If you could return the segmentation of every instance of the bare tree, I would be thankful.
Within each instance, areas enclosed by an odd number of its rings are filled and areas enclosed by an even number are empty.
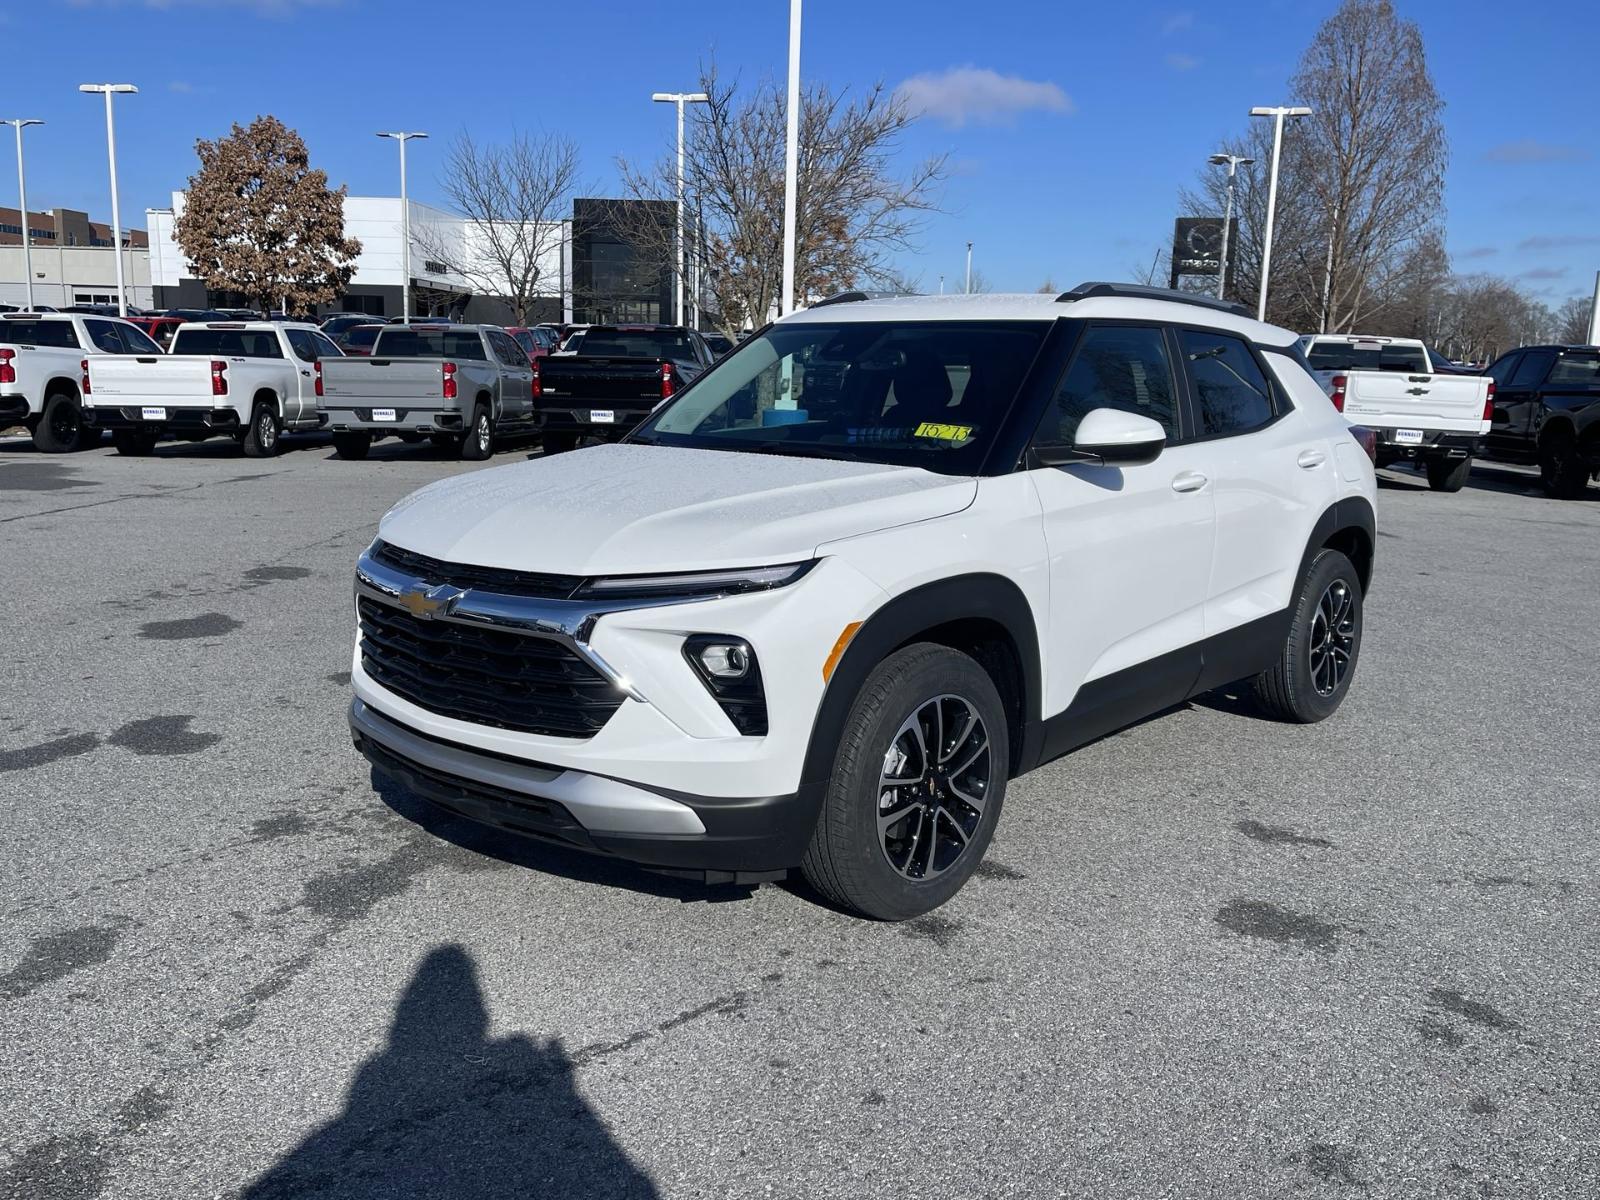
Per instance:
[[[439,182],[452,207],[467,220],[465,245],[447,244],[436,230],[419,230],[416,236],[429,255],[443,261],[483,293],[504,298],[522,324],[531,321],[534,301],[550,288],[546,278],[553,270],[558,273],[564,219],[577,185],[579,154],[576,142],[558,134],[516,134],[506,144],[480,145],[463,131],[452,144]],[[557,278],[553,286],[558,293],[562,282]]]
[[[362,244],[344,236],[344,188],[329,189],[326,172],[310,168],[306,145],[299,135],[273,116],[262,116],[245,128],[234,123],[230,136],[195,143],[201,166],[188,181],[184,209],[175,224],[174,235],[188,263],[210,290],[240,292],[263,312],[284,303],[292,313],[309,311],[341,294],[352,276]]]
[[[993,292],[993,284],[981,268],[974,267],[971,272],[970,281],[967,285],[967,291],[973,294],[985,294]]]
[[[934,156],[899,176],[892,170],[901,137],[917,118],[902,100],[879,83],[854,98],[816,82],[801,92],[795,290],[801,303],[861,284],[894,282],[893,255],[912,247],[926,215],[936,208],[935,191],[946,174],[946,155]],[[785,110],[782,90],[769,79],[741,94],[734,82],[721,80],[713,66],[703,70],[700,87],[710,100],[696,109],[685,147],[686,189],[704,220],[702,249],[708,294],[726,331],[763,323],[778,303],[782,283]],[[665,159],[650,166],[619,162],[627,192],[638,199],[670,200],[675,196],[675,165]],[[672,265],[671,237],[663,247],[660,223],[644,219],[630,235],[644,256]]]
[[[1592,309],[1592,298],[1588,296],[1574,296],[1565,301],[1555,313],[1555,339],[1563,344],[1574,345],[1587,344],[1589,340]]]
[[[1036,293],[1041,294],[1053,294],[1058,293],[1061,289],[1057,287],[1052,277],[1047,275],[1043,282],[1035,289]]]

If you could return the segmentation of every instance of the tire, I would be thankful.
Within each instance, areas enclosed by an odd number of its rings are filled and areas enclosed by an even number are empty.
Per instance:
[[[272,457],[280,453],[282,427],[281,422],[272,406],[266,403],[258,403],[253,410],[249,427],[245,432],[241,445],[245,455],[254,458]]]
[[[1430,489],[1450,493],[1459,492],[1467,482],[1471,469],[1471,458],[1457,460],[1435,459],[1426,462],[1426,473]]]
[[[574,449],[577,443],[577,435],[569,434],[547,434],[543,435],[541,440],[542,452],[545,456],[568,452]]]
[[[71,394],[58,392],[47,397],[39,418],[32,431],[32,439],[36,448],[47,453],[65,453],[78,449],[83,430],[77,401]]]
[[[831,903],[874,919],[900,921],[924,914],[947,902],[977,869],[998,822],[1009,772],[1009,733],[1004,705],[989,675],[971,657],[940,645],[918,643],[895,652],[873,669],[853,703],[836,756],[823,807],[801,866],[806,879]],[[947,743],[950,725],[963,731],[945,748],[944,771],[935,752],[932,776],[918,758],[937,721],[943,722]],[[905,811],[906,817],[880,826],[880,804],[892,798],[890,813]],[[898,754],[889,774],[907,776],[904,787],[884,787],[885,769]],[[930,842],[922,833],[929,821],[939,836]]]
[[[1312,723],[1323,720],[1337,710],[1346,695],[1357,666],[1363,630],[1363,601],[1359,574],[1345,554],[1325,548],[1316,554],[1290,610],[1290,628],[1277,664],[1254,679],[1256,698],[1268,715],[1287,722]]]
[[[337,431],[331,436],[337,457],[348,460],[362,460],[367,458],[373,443],[373,436],[370,431]]]
[[[1558,428],[1549,432],[1539,443],[1539,462],[1541,483],[1548,496],[1560,499],[1577,499],[1587,490],[1589,473],[1579,454],[1577,440],[1569,430]]]
[[[152,453],[159,438],[159,433],[140,429],[120,429],[112,431],[115,449],[119,454],[127,456],[147,456]]]
[[[480,404],[474,407],[470,424],[460,439],[459,458],[464,461],[480,461],[488,459],[494,453],[495,434],[494,425],[488,409],[485,405]]]

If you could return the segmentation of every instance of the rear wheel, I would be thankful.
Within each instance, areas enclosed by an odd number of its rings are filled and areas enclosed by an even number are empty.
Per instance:
[[[571,434],[559,434],[545,433],[541,440],[543,454],[547,456],[570,451],[575,448],[577,441],[576,436]]]
[[[1580,497],[1588,486],[1588,472],[1580,456],[1577,440],[1570,430],[1558,428],[1548,432],[1539,444],[1539,461],[1541,482],[1547,494],[1555,498],[1572,499]]]
[[[1471,458],[1464,458],[1459,460],[1439,459],[1430,460],[1426,464],[1426,471],[1429,487],[1433,490],[1451,493],[1460,491],[1467,481],[1471,470]]]
[[[1359,573],[1345,554],[1325,548],[1316,554],[1290,612],[1290,627],[1278,663],[1253,681],[1257,699],[1268,714],[1286,722],[1313,723],[1333,714],[1346,696],[1357,662],[1361,645],[1363,605]]]
[[[42,412],[32,431],[32,439],[36,448],[47,453],[65,453],[78,448],[83,429],[77,400],[70,394],[58,392],[47,397]]]
[[[373,440],[373,435],[366,431],[342,431],[333,433],[333,442],[336,454],[343,459],[354,460],[364,459],[368,456]]]
[[[273,407],[266,403],[258,403],[253,411],[249,428],[245,432],[242,444],[243,451],[246,456],[259,458],[277,455],[281,448],[281,423]]]
[[[140,429],[121,429],[113,431],[113,439],[115,448],[119,454],[130,456],[145,456],[152,453],[160,436],[158,432]]]
[[[853,705],[836,756],[826,799],[801,867],[808,881],[831,902],[878,920],[904,920],[923,914],[948,901],[972,875],[982,858],[999,819],[1009,768],[1009,737],[1004,706],[991,678],[973,658],[943,646],[921,643],[902,649],[881,662],[867,679]]]
[[[492,419],[486,406],[479,404],[474,408],[470,424],[461,439],[459,456],[462,460],[479,461],[489,458],[494,450],[494,428]]]

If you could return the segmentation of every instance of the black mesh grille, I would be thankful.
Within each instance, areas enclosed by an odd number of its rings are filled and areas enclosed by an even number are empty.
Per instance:
[[[501,594],[551,599],[569,599],[583,582],[583,577],[542,573],[533,573],[454,563],[436,559],[380,541],[371,554],[378,561],[413,576],[430,585],[447,584],[459,588],[479,588]]]
[[[622,693],[590,664],[556,641],[443,621],[420,620],[401,610],[363,596],[358,601],[364,671],[384,688],[425,709],[458,720],[536,734],[578,738],[589,737],[601,729],[624,700]]]

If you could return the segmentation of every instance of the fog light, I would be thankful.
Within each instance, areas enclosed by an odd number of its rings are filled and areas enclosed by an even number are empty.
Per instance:
[[[698,651],[699,662],[708,674],[718,679],[735,680],[744,678],[750,670],[750,649],[744,642],[712,642],[699,646]]]

